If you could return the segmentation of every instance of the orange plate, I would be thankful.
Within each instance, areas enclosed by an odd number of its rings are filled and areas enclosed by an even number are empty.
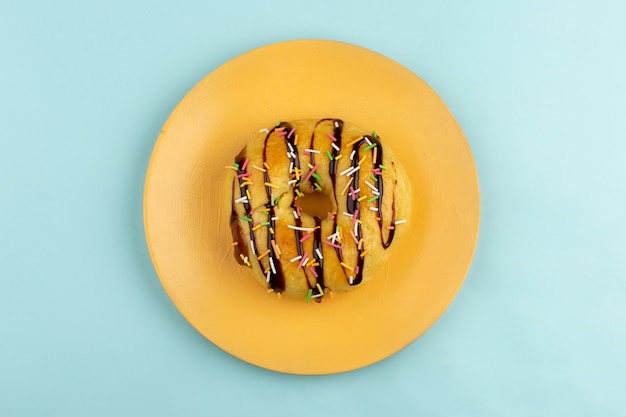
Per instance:
[[[377,362],[402,349],[426,331],[440,316],[456,294],[468,270],[476,243],[479,223],[479,197],[477,177],[471,151],[458,124],[439,97],[420,78],[389,58],[356,46],[332,41],[305,40],[272,44],[241,55],[215,70],[194,87],[175,109],[160,134],[149,165],[144,196],[144,217],[148,245],[158,276],[175,306],[201,334],[229,353],[249,363],[280,372],[300,374],[327,374],[352,370]],[[234,261],[229,225],[230,207],[224,171],[254,132],[281,120],[336,117],[376,131],[388,147],[392,147],[410,173],[414,191],[412,216],[403,227],[411,227],[410,237],[394,244],[391,260],[367,285],[319,304],[298,299],[277,298],[255,281],[248,270]]]

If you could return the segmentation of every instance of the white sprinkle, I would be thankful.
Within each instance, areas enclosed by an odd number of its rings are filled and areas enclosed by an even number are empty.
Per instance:
[[[294,152],[291,152],[290,154],[293,159],[295,160],[296,158],[296,156]]]
[[[359,222],[355,222],[354,225],[354,235],[357,236],[358,236],[358,232]]]
[[[314,228],[300,227],[291,225],[287,225],[287,227],[294,230],[307,231],[313,231],[316,229]]]
[[[297,219],[298,219],[298,216],[296,211],[294,210],[293,209],[294,218]]]
[[[372,194],[376,195],[380,195],[380,192],[376,190],[372,190]]]
[[[359,165],[357,165],[357,166],[350,170],[351,171],[347,173],[346,176],[350,176],[351,177],[355,172],[359,170],[361,166]]]
[[[331,142],[331,146],[336,150],[337,150],[339,153],[340,149],[336,144]]]
[[[290,262],[292,263],[302,258],[302,255],[298,255],[300,256],[297,256],[291,259]]]
[[[290,152],[293,152],[294,150],[290,142],[287,142],[287,144],[289,148]]]
[[[320,252],[319,248],[316,248],[315,250],[317,254],[319,259],[323,259],[323,257],[321,251]]]
[[[247,196],[244,196],[240,198],[236,200],[235,199],[235,203],[239,203],[243,202],[248,203]]]
[[[289,170],[290,174],[293,170],[294,164],[292,160],[290,163]]]
[[[354,191],[355,195],[356,194],[360,192],[362,190],[359,188],[355,190]]]
[[[353,284],[353,279],[354,279],[351,275],[349,278],[349,283],[352,284]]]
[[[244,259],[244,263],[246,263],[247,264],[249,260],[248,256],[245,256]]]
[[[327,241],[328,240],[334,239],[339,237],[339,233],[337,232],[333,234],[332,234],[327,237]]]
[[[309,260],[308,256],[307,258],[305,258],[303,262],[300,263],[304,266],[305,265],[306,265]]]
[[[343,212],[343,214],[349,217],[353,218],[355,216],[352,214],[347,212]]]
[[[395,221],[394,225],[395,223],[395,225],[400,224],[407,223],[407,220],[405,219],[403,220],[399,220]]]
[[[254,242],[251,239],[250,241],[250,245],[252,249],[253,254],[256,255],[256,251]]]
[[[334,122],[334,126],[335,128],[339,128],[339,122],[335,120]]]
[[[318,293],[320,294],[312,295],[311,298],[317,298],[323,296],[323,295],[322,293]]]
[[[373,185],[366,180],[365,179],[365,184],[373,190],[376,191],[378,191],[378,189]]]
[[[318,150],[310,149],[306,149],[304,150],[311,153],[315,153],[319,154],[321,152]]]
[[[259,132],[260,133],[262,132],[269,133],[269,130],[266,128],[262,128],[264,129],[260,129]]]
[[[291,154],[288,150],[288,152],[286,152],[287,157],[290,158],[291,158]]]
[[[279,217],[277,216],[275,216],[270,219],[273,221],[275,221],[279,219]]]
[[[350,160],[353,160],[354,156],[356,152],[356,150],[353,150],[351,154],[350,155]]]
[[[266,278],[266,282],[269,283],[270,281],[270,271],[268,271],[267,274]]]
[[[295,179],[288,181],[288,185],[291,185],[296,183],[298,181]]]
[[[367,136],[364,138],[365,140],[368,144],[369,145],[373,144],[372,143]]]
[[[378,211],[380,210],[376,207],[370,207],[370,210],[374,211]]]
[[[270,256],[269,260],[272,272],[275,274],[276,274],[276,271],[275,266],[273,260],[272,256],[271,258]]]
[[[352,168],[353,167],[350,167],[340,173],[340,175],[343,175],[350,171]]]

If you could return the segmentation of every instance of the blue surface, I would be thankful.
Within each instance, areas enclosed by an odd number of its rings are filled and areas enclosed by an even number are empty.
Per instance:
[[[299,416],[320,415],[365,416],[404,415],[417,410],[428,416],[624,415],[626,411],[626,143],[623,131],[626,89],[626,3],[621,1],[567,2],[405,2],[320,1],[299,6],[294,2],[162,2],[22,2],[0,1],[0,416],[221,415]],[[216,348],[188,325],[166,296],[154,272],[145,243],[142,220],[142,191],[148,160],[160,128],[183,95],[210,71],[236,55],[271,42],[305,38],[333,39],[353,43],[385,54],[418,74],[440,94],[462,126],[474,153],[481,183],[482,225],[476,256],[466,282],[447,312],[423,337],[390,359],[354,372],[322,377],[304,377],[278,374],[245,364]]]

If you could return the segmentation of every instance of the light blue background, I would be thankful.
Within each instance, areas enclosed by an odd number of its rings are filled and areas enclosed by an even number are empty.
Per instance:
[[[626,1],[453,2],[365,1],[163,2],[37,2],[1,0],[0,5],[0,416],[221,415],[296,416],[329,415],[357,416],[404,415],[445,416],[626,416],[626,138],[624,133],[626,84]],[[359,371],[323,377],[301,377],[270,372],[239,361],[205,340],[179,314],[159,285],[145,244],[142,217],[142,191],[148,160],[161,126],[183,95],[214,68],[243,52],[273,42],[304,38],[336,39],[381,52],[417,73],[441,95],[463,128],[474,153],[481,184],[482,220],[478,249],[467,280],[449,310],[423,337],[393,357]]]

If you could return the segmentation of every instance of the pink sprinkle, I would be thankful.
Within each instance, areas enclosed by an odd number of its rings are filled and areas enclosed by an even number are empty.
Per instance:
[[[304,151],[305,156],[306,155],[310,155],[311,153],[307,151]]]
[[[260,224],[260,222],[255,222],[255,224],[254,222],[252,226],[254,227]]]
[[[325,241],[324,243],[338,249],[342,249],[343,248],[339,245],[333,243],[329,241]]]
[[[359,271],[359,265],[356,265],[355,270],[355,275],[358,275]]]
[[[337,140],[332,134],[328,133],[327,136],[334,142],[338,141]]]
[[[302,238],[300,240],[301,243],[305,241],[311,237],[313,235],[311,234],[307,234]]]
[[[377,175],[382,175],[382,173],[380,169],[378,168],[374,169],[373,168],[373,173]]]
[[[359,211],[358,209],[356,210],[355,211],[353,217],[352,223],[355,224],[357,220]]]
[[[248,160],[250,159],[246,158],[241,168],[241,169],[245,171],[248,163],[250,161]]]
[[[300,269],[303,265],[305,261],[307,258],[308,252],[305,252],[298,266],[298,269]]]
[[[241,174],[237,175],[238,180],[240,178],[247,177],[251,175],[251,173],[243,173],[245,174]]]
[[[286,134],[287,133],[283,130],[279,131],[277,131],[276,135],[279,137],[285,136]]]
[[[387,226],[388,231],[389,230],[393,230],[394,228],[394,226]]]
[[[301,215],[301,210],[299,206],[296,206],[296,211],[298,215],[299,218]]]
[[[350,188],[350,192],[353,200],[356,200],[356,196],[354,188],[351,185]]]
[[[309,269],[316,278],[318,278],[318,274],[315,271],[313,267],[309,267]]]
[[[310,171],[306,177],[304,181],[308,181],[317,168],[318,167],[318,163],[316,163]]]
[[[291,137],[295,131],[295,127],[294,126],[288,134],[287,137],[290,138],[291,138]]]

